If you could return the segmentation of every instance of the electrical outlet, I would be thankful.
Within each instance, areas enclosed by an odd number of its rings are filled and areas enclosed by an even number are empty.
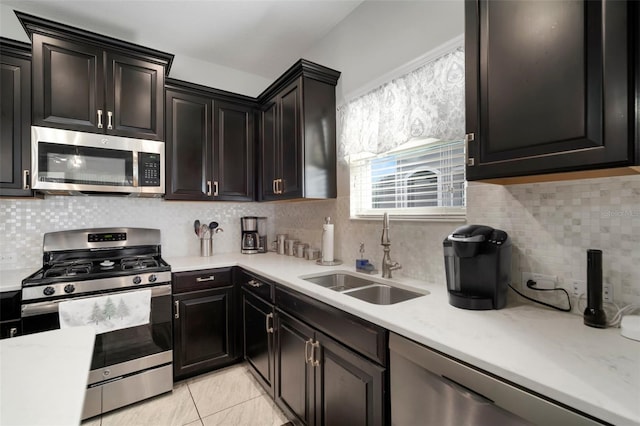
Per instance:
[[[536,282],[535,287],[539,289],[552,289],[556,288],[557,282],[557,276],[528,272],[522,272],[522,288],[525,289],[527,288],[527,283],[530,279]]]
[[[572,292],[573,296],[578,297],[582,295],[586,295],[586,283],[585,281],[577,280],[573,280],[572,283]]]
[[[606,302],[613,303],[613,289],[612,285],[603,283],[603,301]]]

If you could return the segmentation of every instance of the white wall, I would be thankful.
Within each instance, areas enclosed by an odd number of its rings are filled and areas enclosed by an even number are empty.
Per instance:
[[[274,81],[258,75],[234,69],[217,64],[196,59],[175,51],[168,51],[176,56],[169,75],[171,77],[215,88],[229,91],[249,96],[257,96]],[[19,10],[23,12],[82,28],[89,28],[95,32],[156,49],[163,50],[162,46],[158,46],[151,40],[145,39],[144,34],[138,34],[124,28],[102,27],[99,21],[91,22],[76,16],[64,16],[54,9],[40,10],[27,2],[20,4]],[[0,3],[0,36],[19,41],[30,42],[29,38],[15,16],[13,7]]]
[[[460,0],[435,1],[365,1],[341,22],[321,40],[302,56],[307,59],[335,69],[342,72],[337,89],[338,105],[343,98],[371,81],[424,54],[459,35],[464,33],[464,2]]]

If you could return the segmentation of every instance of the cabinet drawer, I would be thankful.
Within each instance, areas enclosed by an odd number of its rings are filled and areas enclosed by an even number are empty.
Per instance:
[[[257,275],[242,271],[239,275],[238,283],[248,292],[265,300],[266,301],[273,303],[274,297],[274,284],[271,282]]]
[[[175,294],[184,292],[218,287],[231,284],[231,268],[220,268],[218,269],[201,270],[195,271],[173,273],[173,293]]]
[[[278,286],[275,290],[275,298],[277,307],[283,311],[305,322],[337,340],[347,346],[384,366],[387,360],[387,344],[388,334],[387,330],[355,316],[304,295]]]

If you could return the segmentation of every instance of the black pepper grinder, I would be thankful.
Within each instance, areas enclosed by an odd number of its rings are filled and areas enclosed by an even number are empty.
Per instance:
[[[583,316],[584,324],[591,327],[601,328],[605,328],[607,323],[606,314],[603,308],[602,283],[603,272],[602,271],[602,250],[589,249],[587,252],[587,299],[588,303]]]

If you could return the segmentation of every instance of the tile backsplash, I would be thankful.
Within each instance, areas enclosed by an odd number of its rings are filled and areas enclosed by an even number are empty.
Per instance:
[[[467,223],[483,224],[505,230],[513,240],[512,282],[520,285],[522,272],[534,272],[557,276],[559,285],[571,292],[573,280],[586,281],[586,250],[592,248],[603,249],[603,268],[604,282],[612,285],[615,302],[640,304],[640,176],[504,186],[479,183],[468,183]],[[317,201],[280,204],[275,205],[275,229],[285,233],[320,247],[323,218],[331,215],[336,225],[336,256],[351,266],[359,256],[359,242],[365,242],[365,256],[379,268],[382,256],[380,242],[382,221],[349,220],[349,196],[342,196],[335,200]],[[442,248],[442,240],[461,223],[414,222],[392,221],[390,226],[391,256],[404,267],[397,273],[432,282],[445,282]],[[583,303],[579,308],[574,302],[574,313],[585,307]],[[557,297],[557,305],[563,298]]]
[[[161,230],[163,256],[199,256],[199,242],[194,232],[193,223],[196,218],[204,222],[217,221],[225,232],[217,233],[214,238],[214,253],[240,251],[240,216],[262,216],[273,217],[274,206],[269,204],[217,202],[178,202],[159,199],[110,197],[46,196],[45,199],[14,200],[0,199],[0,269],[12,269],[37,267],[42,264],[42,243],[44,233],[69,229],[121,226],[157,228]],[[273,227],[273,218],[267,222],[269,227]]]
[[[640,175],[577,181],[502,186],[479,183],[468,183],[468,223],[484,224],[507,231],[513,240],[512,282],[520,285],[522,272],[535,272],[557,276],[560,285],[570,291],[574,279],[586,281],[586,250],[593,247],[603,250],[604,282],[612,285],[615,302],[640,304]],[[284,233],[320,248],[323,219],[329,215],[335,224],[335,255],[351,267],[359,256],[359,242],[365,242],[365,256],[379,268],[382,255],[380,243],[381,221],[349,220],[349,196],[342,195],[338,199],[281,203],[179,202],[140,198],[47,196],[44,200],[0,200],[0,269],[32,268],[41,265],[42,239],[44,232],[93,227],[125,226],[161,228],[163,255],[168,256],[199,256],[199,245],[193,230],[193,220],[218,221],[225,232],[215,235],[214,253],[239,251],[240,217],[247,215],[268,216],[269,241],[278,233]],[[441,240],[462,223],[412,222],[392,221],[390,226],[391,256],[404,267],[395,273],[445,285]]]

